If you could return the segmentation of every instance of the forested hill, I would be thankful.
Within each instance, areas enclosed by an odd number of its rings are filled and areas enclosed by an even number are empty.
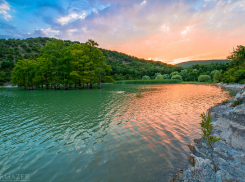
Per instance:
[[[214,64],[217,63],[221,64],[224,63],[222,64],[228,63],[231,61],[229,60],[192,60],[194,61],[189,61],[176,64],[176,66],[181,66],[187,68],[185,67],[190,67],[197,64],[200,65],[206,65],[214,63]]]
[[[179,71],[183,68],[179,67],[165,64],[166,63],[145,60],[114,51],[102,49],[101,50],[107,59],[107,64],[111,66],[112,70],[109,74],[116,80],[120,80],[124,79],[128,80],[133,79],[141,79],[145,75],[149,75],[147,76],[153,77],[156,72],[160,73],[169,74],[174,71]],[[35,59],[40,57],[40,49],[45,46],[48,41],[52,41],[53,38],[43,37],[36,37],[38,38],[16,39],[0,39],[0,57],[1,69],[0,71],[5,73],[5,77],[4,81],[9,81],[10,77],[11,71],[15,65],[15,63],[22,59]],[[64,40],[66,46],[69,46],[71,44],[77,43],[81,43],[77,41]]]

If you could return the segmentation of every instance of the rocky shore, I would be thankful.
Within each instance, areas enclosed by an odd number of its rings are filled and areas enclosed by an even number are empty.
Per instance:
[[[245,85],[236,84],[228,85],[219,83],[215,86],[221,86],[227,88],[233,89],[237,89],[238,92],[234,98],[230,100],[224,101],[209,109],[208,108],[207,114],[211,115],[213,123],[213,128],[212,135],[218,138],[221,138],[220,142],[216,142],[213,146],[213,153],[210,146],[206,144],[206,141],[202,139],[194,139],[194,143],[189,145],[188,146],[191,151],[191,153],[188,158],[191,165],[188,169],[180,171],[172,181],[178,182],[183,181],[190,182],[194,181],[209,182],[245,182],[245,88],[244,90]],[[211,153],[213,154],[211,157]]]

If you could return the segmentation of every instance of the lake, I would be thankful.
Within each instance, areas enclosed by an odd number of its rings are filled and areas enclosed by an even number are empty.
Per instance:
[[[187,158],[190,153],[187,144],[193,143],[193,139],[201,136],[200,123],[200,115],[213,105],[229,98],[229,92],[224,90],[220,87],[209,85],[179,84],[165,85],[127,85],[103,84],[102,89],[68,90],[26,90],[19,88],[0,88],[0,174],[28,174],[31,181],[38,181],[42,182],[55,181],[59,182],[74,181],[96,182],[121,181],[168,181],[173,174],[182,169],[188,164]]]

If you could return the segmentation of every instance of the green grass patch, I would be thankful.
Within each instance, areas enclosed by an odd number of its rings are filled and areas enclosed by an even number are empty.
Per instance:
[[[116,81],[115,84],[169,84],[182,83],[182,81],[175,79],[166,79],[162,80],[128,80]]]
[[[242,99],[238,99],[236,100],[232,103],[231,107],[235,107],[242,104]]]
[[[225,105],[230,102],[228,101],[230,100],[226,100],[224,101],[220,104]]]

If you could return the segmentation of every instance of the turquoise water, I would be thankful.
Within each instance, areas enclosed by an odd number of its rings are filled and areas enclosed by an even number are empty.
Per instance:
[[[201,136],[200,127],[200,114],[206,111],[209,107],[230,97],[228,92],[218,87],[207,85],[187,85],[182,84],[170,85],[102,85],[102,89],[57,91],[53,90],[25,90],[18,88],[0,88],[0,174],[30,174],[30,181],[103,181],[168,181],[172,175],[187,164],[188,149],[187,144],[192,143],[193,139]]]

